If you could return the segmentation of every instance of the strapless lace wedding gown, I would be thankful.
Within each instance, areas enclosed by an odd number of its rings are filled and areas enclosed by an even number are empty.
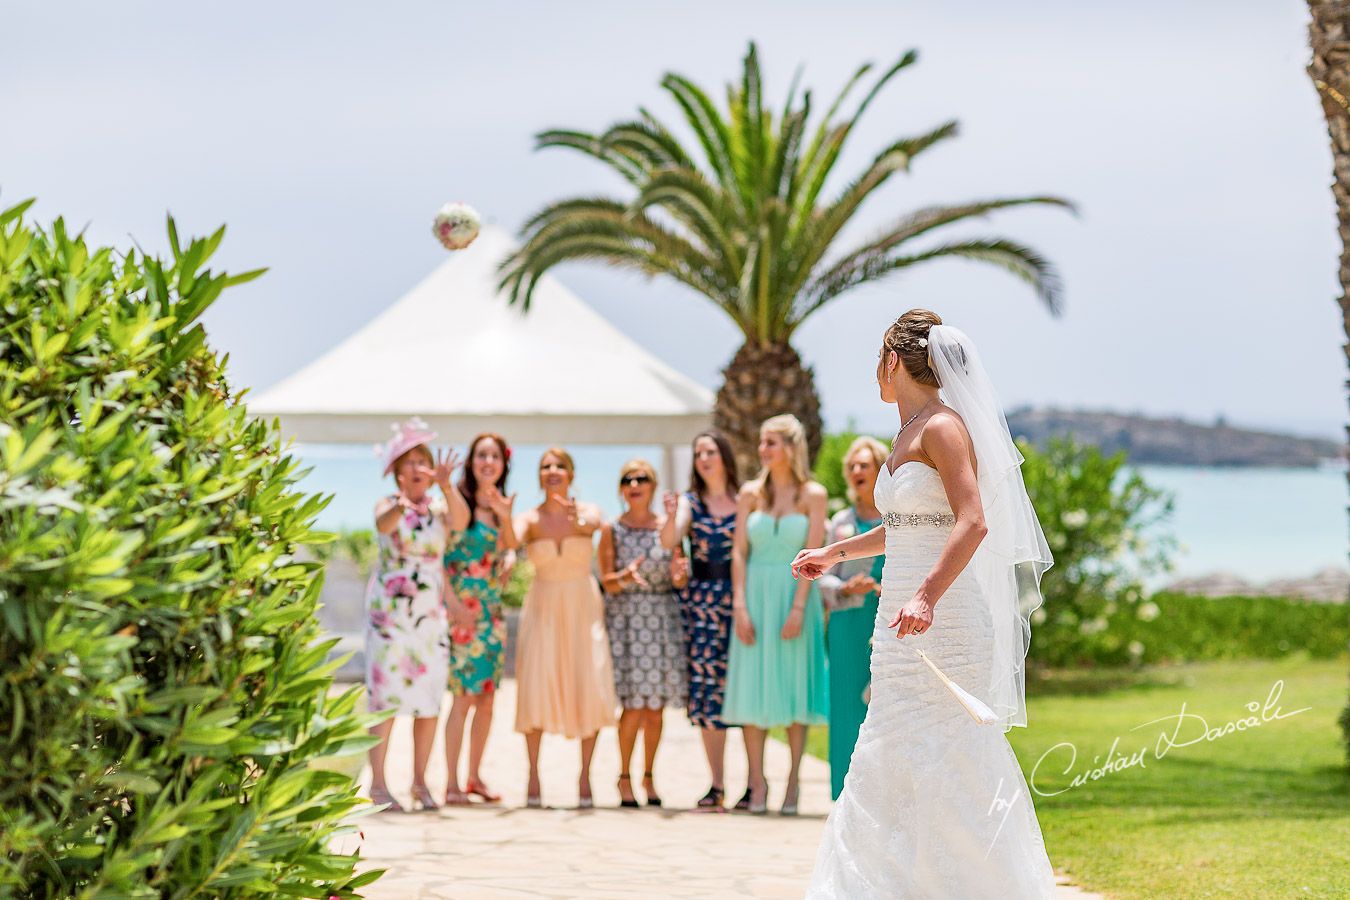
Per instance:
[[[888,525],[880,604],[873,635],[871,698],[841,794],[826,824],[807,898],[930,898],[946,900],[1054,898],[1053,875],[1026,783],[1001,725],[979,726],[914,651],[919,647],[954,682],[987,702],[993,639],[991,617],[972,572],[964,571],[936,604],[932,627],[924,634],[898,640],[888,623],[919,587],[941,552],[952,528],[948,522]],[[901,464],[893,475],[883,468],[874,489],[880,511],[909,516],[952,515],[939,475],[921,462]]]

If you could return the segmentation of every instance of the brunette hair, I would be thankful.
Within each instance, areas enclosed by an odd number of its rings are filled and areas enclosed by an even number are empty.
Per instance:
[[[925,309],[911,309],[905,313],[888,328],[883,339],[883,355],[878,368],[878,379],[885,370],[887,362],[886,355],[892,351],[897,353],[901,364],[917,384],[933,387],[941,387],[939,380],[929,364],[928,336],[931,327],[942,324],[942,320],[937,314]]]
[[[494,485],[505,494],[507,479],[509,474],[511,453],[508,444],[502,436],[496,433],[481,433],[472,440],[467,451],[468,457],[464,463],[462,475],[458,483],[458,489],[468,504],[470,512],[470,526],[474,520],[477,504],[476,496],[479,486],[477,478],[473,470],[473,458],[479,444],[487,439],[495,442],[502,457],[502,472]]]
[[[797,418],[790,414],[782,414],[766,420],[761,426],[761,433],[766,432],[773,433],[785,439],[789,455],[790,472],[795,482],[798,496],[802,486],[810,480],[807,444],[805,429]],[[751,484],[759,499],[766,509],[772,509],[775,501],[774,490],[768,469],[764,468]]]
[[[710,429],[699,433],[691,443],[691,448],[696,447],[698,440],[705,437],[713,441],[717,447],[726,475],[727,491],[734,496],[739,489],[740,483],[734,451],[728,438],[721,431]],[[694,460],[691,464],[690,489],[701,501],[706,503],[707,486]]]

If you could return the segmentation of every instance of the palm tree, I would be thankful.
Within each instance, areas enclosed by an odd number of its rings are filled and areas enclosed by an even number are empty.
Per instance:
[[[1342,347],[1350,364],[1350,98],[1350,54],[1347,50],[1347,42],[1350,38],[1350,6],[1340,0],[1307,0],[1313,17],[1309,27],[1311,55],[1308,71],[1320,95],[1330,136],[1333,159],[1333,192],[1336,202],[1342,249],[1339,273],[1343,292],[1338,299],[1348,343]],[[1348,754],[1350,754],[1350,702],[1340,717]]]
[[[944,227],[1012,205],[1067,203],[1046,195],[921,209],[898,218],[875,237],[827,261],[826,254],[865,199],[922,152],[956,135],[957,122],[948,122],[926,133],[900,139],[880,151],[868,167],[837,194],[823,198],[824,187],[853,128],[882,87],[918,58],[911,49],[878,79],[850,117],[835,119],[848,94],[872,68],[870,63],[859,68],[810,135],[811,92],[796,107],[796,78],[780,118],[765,106],[756,48],[750,44],[740,85],[729,84],[725,114],[688,78],[668,73],[662,81],[695,136],[702,159],[698,160],[647,110],[599,135],[554,129],[537,135],[538,147],[570,147],[609,164],[637,189],[631,200],[581,196],[549,204],[526,222],[523,246],[502,264],[501,283],[511,302],[528,310],[536,282],[552,266],[569,260],[594,259],[647,274],[668,276],[706,296],[727,313],[744,335],[744,343],[723,371],[724,382],[717,394],[714,423],[730,437],[745,471],[756,471],[754,452],[760,422],[771,415],[792,411],[807,428],[812,459],[820,445],[820,412],[812,374],[789,343],[794,332],[813,313],[850,288],[929,260],[957,256],[995,264],[1026,280],[1053,314],[1060,310],[1061,287],[1053,267],[1033,250],[1003,238],[960,239],[914,248],[914,241]]]

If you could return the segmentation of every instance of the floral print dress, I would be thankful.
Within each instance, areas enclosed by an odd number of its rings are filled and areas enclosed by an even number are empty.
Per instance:
[[[460,601],[477,619],[473,629],[456,626],[450,627],[451,657],[448,688],[454,694],[479,694],[493,692],[503,677],[506,626],[501,607],[502,585],[499,579],[498,531],[475,519],[468,529],[458,534],[444,557],[451,585]]]
[[[405,511],[394,532],[379,536],[379,557],[366,592],[366,676],[369,712],[391,709],[418,717],[438,717],[449,668],[448,617],[442,595],[444,584],[442,557],[445,549],[444,498],[432,497],[425,511]]]
[[[726,686],[729,644],[733,630],[733,594],[731,576],[731,558],[736,516],[734,512],[722,518],[710,513],[696,493],[690,492],[685,494],[691,508],[690,541],[691,573],[689,582],[683,593],[683,606],[688,634],[689,720],[700,728],[721,729],[727,727],[722,720],[722,708]]]

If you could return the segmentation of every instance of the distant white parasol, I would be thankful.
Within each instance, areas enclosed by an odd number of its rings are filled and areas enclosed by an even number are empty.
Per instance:
[[[433,234],[447,250],[458,250],[466,248],[478,235],[482,221],[476,210],[463,202],[453,202],[443,206],[436,215],[433,224]]]

